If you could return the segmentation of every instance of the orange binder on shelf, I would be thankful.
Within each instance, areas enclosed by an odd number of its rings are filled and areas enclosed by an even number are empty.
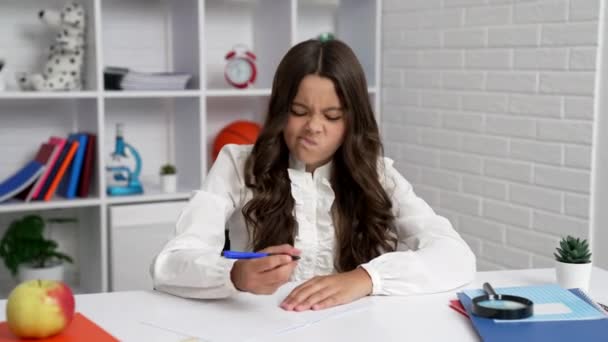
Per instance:
[[[33,339],[21,339],[12,334],[9,329],[7,322],[0,322],[0,342],[30,341],[47,342],[79,342],[83,341],[92,342],[117,342],[119,340],[80,313],[75,313],[72,321],[68,327],[64,331],[57,335],[48,338],[32,340]]]
[[[56,176],[52,181],[51,185],[46,193],[43,197],[44,201],[50,201],[54,194],[60,182],[72,160],[77,149],[79,144],[78,141],[73,141],[69,148],[69,149],[65,157],[61,162],[60,166],[57,172]]]

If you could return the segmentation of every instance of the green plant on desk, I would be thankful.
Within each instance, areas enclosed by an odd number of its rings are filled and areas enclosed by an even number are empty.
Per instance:
[[[556,261],[556,279],[559,285],[566,289],[575,288],[580,288],[587,291],[589,286],[592,269],[591,254],[587,240],[568,236],[561,240],[554,254]]]
[[[588,264],[591,260],[591,255],[588,243],[586,239],[575,238],[571,236],[566,237],[561,239],[560,246],[556,249],[557,253],[554,253],[556,260],[560,262],[574,264]]]
[[[58,261],[74,262],[71,257],[56,250],[58,246],[57,242],[51,239],[46,239],[43,234],[45,222],[39,215],[28,215],[12,222],[0,241],[0,257],[13,276],[16,276],[20,265],[27,264],[35,268],[42,268],[50,266]],[[50,223],[58,223],[75,222],[75,219],[57,218],[47,220]]]

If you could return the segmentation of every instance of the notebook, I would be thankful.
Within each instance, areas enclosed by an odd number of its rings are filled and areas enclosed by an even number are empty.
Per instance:
[[[512,323],[520,321],[531,322],[552,321],[575,320],[597,319],[606,318],[605,314],[597,308],[573,293],[563,288],[556,284],[550,284],[539,286],[528,286],[512,287],[496,289],[497,294],[506,294],[523,297],[531,300],[534,304],[534,316],[520,320],[494,320],[498,323]],[[481,290],[465,290],[464,293],[470,298],[472,298],[486,294]]]
[[[38,177],[43,173],[45,166],[37,161],[36,160],[32,160],[4,181],[0,181],[0,202],[7,200],[18,194],[35,182]]]
[[[604,315],[604,318],[594,319],[563,320],[543,321],[530,321],[520,320],[506,324],[492,319],[476,316],[471,313],[472,302],[471,297],[460,291],[458,297],[470,317],[473,325],[483,341],[490,342],[525,341],[578,341],[595,342],[606,341],[608,328],[608,316]],[[578,289],[570,289],[569,291],[580,299],[587,302],[591,307],[593,302],[584,292]],[[500,289],[494,289],[499,293],[501,293]]]
[[[57,335],[48,338],[35,340],[29,339],[21,339],[12,334],[9,329],[7,322],[0,322],[0,342],[28,341],[51,342],[80,342],[84,341],[93,342],[117,342],[118,340],[93,322],[80,313],[75,313],[72,321],[68,327],[64,331]]]

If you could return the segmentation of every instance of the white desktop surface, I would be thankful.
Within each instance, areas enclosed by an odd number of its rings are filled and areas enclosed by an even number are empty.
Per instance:
[[[362,309],[349,312],[296,329],[276,335],[271,334],[260,339],[265,342],[280,341],[353,341],[480,341],[467,318],[448,307],[449,300],[456,299],[456,293],[464,288],[480,288],[482,283],[488,281],[495,287],[526,285],[537,285],[555,282],[554,269],[529,269],[521,270],[479,272],[474,282],[462,288],[444,293],[430,295],[402,297],[394,296],[365,298],[366,304]],[[76,311],[82,313],[122,341],[168,341],[175,342],[187,339],[187,335],[171,330],[173,322],[198,320],[205,321],[205,314],[214,315],[212,310],[205,311],[205,302],[184,299],[152,291],[135,291],[76,295]],[[594,267],[589,294],[596,301],[608,304],[608,271]],[[141,322],[156,315],[169,316],[163,329]],[[0,302],[0,321],[5,321],[5,300]],[[240,329],[229,322],[222,322],[226,329]],[[251,319],[263,322],[263,316],[258,312]],[[242,331],[244,341],[254,337]],[[201,313],[200,317],[192,317],[193,309]]]

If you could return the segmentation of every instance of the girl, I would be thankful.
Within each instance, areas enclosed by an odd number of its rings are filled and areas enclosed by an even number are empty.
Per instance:
[[[392,165],[392,160],[383,157],[378,128],[370,104],[363,70],[351,49],[339,40],[324,41],[309,40],[292,47],[280,62],[274,80],[265,124],[255,144],[246,146],[228,145],[223,148],[200,190],[193,197],[178,219],[174,236],[155,259],[152,266],[152,275],[156,289],[184,297],[205,298],[227,297],[239,290],[259,294],[271,294],[288,281],[302,282],[280,304],[286,310],[316,310],[350,302],[367,295],[406,295],[432,293],[453,289],[472,280],[475,272],[475,256],[446,219],[438,215],[413,191],[412,187]],[[222,257],[226,226],[233,249],[260,251],[275,254],[264,258],[236,261]]]

